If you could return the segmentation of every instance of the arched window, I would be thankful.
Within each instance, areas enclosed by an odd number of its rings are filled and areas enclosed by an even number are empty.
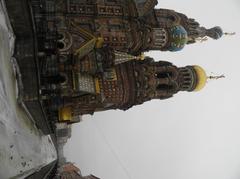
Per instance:
[[[147,40],[147,43],[151,43],[152,41],[153,40],[149,37]]]
[[[61,49],[59,50],[64,49],[65,45],[63,42],[59,41],[58,40],[57,44],[58,49]]]
[[[173,77],[173,73],[171,72],[162,72],[161,74],[161,72],[155,75],[157,76],[155,77],[160,78],[172,78]]]
[[[174,86],[172,85],[165,84],[161,84],[157,86],[157,90],[162,91],[167,91],[175,89],[174,88]]]

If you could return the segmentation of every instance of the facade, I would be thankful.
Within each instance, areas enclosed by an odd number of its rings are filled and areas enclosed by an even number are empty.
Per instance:
[[[96,111],[102,111],[112,109],[121,109],[125,110],[133,106],[152,99],[162,99],[169,98],[179,91],[184,91],[183,85],[182,68],[190,75],[187,79],[195,83],[185,91],[191,91],[198,82],[199,77],[195,72],[195,67],[178,68],[168,62],[155,62],[149,58],[143,60],[142,53],[152,50],[167,51],[175,52],[183,49],[186,45],[209,38],[218,39],[224,34],[220,27],[206,28],[193,19],[173,10],[165,9],[155,9],[158,0],[41,0],[29,0],[29,4],[23,0],[16,1],[10,0],[6,3],[16,39],[16,48],[14,56],[17,60],[21,74],[19,75],[20,93],[21,98],[39,128],[46,134],[53,132],[53,127],[48,120],[57,120],[68,123],[80,122],[78,115],[87,114],[92,114]],[[173,84],[158,88],[156,84],[146,84],[147,79],[153,82],[159,82],[156,77],[161,79],[164,75],[157,75],[163,73],[165,67],[173,72],[165,72],[165,82],[160,83],[168,83],[169,79]],[[203,75],[199,75],[206,77],[201,69]]]
[[[76,51],[82,46],[86,45],[87,41],[96,38],[84,48],[89,52],[94,41],[102,42],[106,45],[123,52],[127,52],[131,54],[138,55],[143,52],[151,50],[172,51],[179,51],[188,43],[193,43],[202,38],[207,36],[216,39],[220,38],[223,34],[220,27],[216,27],[209,29],[203,27],[195,20],[175,11],[166,9],[154,9],[154,7],[157,3],[157,0],[133,0],[129,1],[125,0],[83,0],[79,1],[75,0],[60,0],[55,3],[56,23],[58,34],[60,34],[58,42],[58,47],[62,54]],[[81,51],[78,51],[78,55],[82,56],[85,54]]]
[[[44,89],[42,93],[48,95],[54,93],[56,97],[50,99],[50,104],[59,110],[60,116],[66,118],[86,114],[92,114],[96,111],[102,111],[110,109],[121,109],[125,110],[135,105],[144,103],[146,101],[154,99],[165,99],[171,97],[179,91],[192,91],[197,88],[200,77],[206,78],[205,72],[199,67],[193,66],[189,66],[182,68],[178,68],[168,62],[155,62],[150,58],[139,61],[141,53],[151,50],[172,51],[179,51],[187,44],[193,43],[200,39],[208,36],[214,39],[220,38],[223,34],[221,28],[217,27],[209,29],[200,26],[199,23],[183,14],[167,9],[153,9],[157,2],[154,0],[143,1],[107,0],[90,0],[82,1],[70,0],[66,1],[60,0],[56,2],[50,0],[46,2],[46,9],[49,13],[54,12],[54,16],[49,15],[48,18],[35,14],[38,30],[43,30],[39,23],[43,21],[46,23],[48,32],[53,32],[47,34],[48,38],[53,37],[52,41],[44,39],[46,43],[43,47],[44,58],[56,63],[50,68],[45,69],[42,78]],[[55,89],[45,87],[54,84]],[[39,37],[39,41],[44,40]],[[201,75],[198,74],[200,68]],[[55,74],[51,73],[55,70]]]
[[[171,51],[175,52],[183,49],[186,44],[190,44],[207,37],[218,39],[224,34],[219,26],[208,29],[202,26],[195,20],[175,11],[166,9],[155,9],[156,0],[66,0],[48,0],[40,2],[35,0],[31,0],[36,25],[40,65],[46,67],[41,69],[41,94],[45,99],[45,105],[49,107],[51,114],[58,115],[60,121],[68,121],[75,118],[80,115],[89,114],[99,111],[114,109],[119,109],[126,110],[135,105],[141,104],[148,100],[169,98],[180,91],[194,91],[203,87],[207,78],[203,69],[198,66],[188,66],[179,68],[168,62],[156,62],[152,59],[148,57],[144,58],[141,54],[150,50]]]
[[[181,91],[197,91],[203,88],[206,82],[207,77],[203,69],[198,66],[188,66],[179,68],[168,62],[161,61],[157,62],[148,57],[140,61],[132,61],[119,64],[104,68],[102,72],[99,72],[94,75],[88,74],[84,74],[87,79],[93,83],[91,87],[87,81],[85,88],[80,89],[83,85],[79,86],[79,78],[73,78],[76,80],[74,81],[67,80],[71,83],[65,83],[67,90],[62,98],[62,105],[61,109],[68,109],[74,115],[92,114],[97,111],[102,111],[112,109],[119,109],[126,110],[135,105],[138,105],[150,100],[157,99],[164,99],[172,97],[175,94]],[[78,95],[80,91],[86,93],[83,95]],[[74,90],[74,86],[78,86],[79,90]],[[71,84],[75,84],[72,87]]]
[[[173,10],[165,9],[155,9],[158,0],[34,0],[7,0],[6,4],[13,29],[16,36],[15,58],[19,67],[18,77],[19,91],[19,99],[27,110],[43,133],[47,134],[55,132],[53,125],[53,119],[62,122],[67,122],[57,132],[59,148],[59,170],[56,178],[98,179],[93,175],[82,177],[80,170],[71,164],[67,163],[63,155],[63,145],[68,139],[70,132],[68,124],[81,121],[79,116],[96,112],[116,109],[125,110],[150,100],[162,100],[173,97],[177,92],[189,92],[201,90],[205,85],[208,77],[203,69],[196,65],[181,67],[177,67],[170,62],[164,61],[156,61],[149,57],[143,57],[143,53],[152,50],[176,52],[182,50],[185,46],[207,38],[218,39],[224,34],[219,26],[208,29],[202,26],[195,20]]]

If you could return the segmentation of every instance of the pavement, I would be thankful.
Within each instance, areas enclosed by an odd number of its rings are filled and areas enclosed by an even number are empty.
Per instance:
[[[55,147],[51,138],[49,135],[43,135],[36,127],[33,121],[29,117],[23,107],[17,102],[18,93],[16,75],[14,70],[12,60],[13,62],[12,54],[14,50],[14,36],[10,27],[4,6],[3,0],[0,0],[0,179],[17,178],[24,178],[40,170],[45,166],[53,162],[57,159],[57,155]]]

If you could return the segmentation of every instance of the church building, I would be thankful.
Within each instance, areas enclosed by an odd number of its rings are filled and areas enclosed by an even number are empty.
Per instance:
[[[151,50],[168,51],[176,52],[182,50],[187,44],[191,44],[206,38],[219,39],[223,34],[222,29],[218,26],[211,28],[206,28],[200,25],[196,20],[176,11],[167,9],[155,9],[158,0],[46,0],[40,9],[38,1],[32,0],[32,5],[34,17],[36,24],[40,65],[45,67],[41,69],[41,94],[46,99],[45,103],[50,110],[57,111],[60,119],[63,120],[80,115],[89,114],[99,111],[103,111],[113,109],[119,109],[126,110],[135,105],[141,104],[152,99],[164,99],[169,98],[180,91],[197,91],[203,88],[206,82],[207,78],[206,74],[202,68],[196,65],[183,67],[176,67],[172,63],[163,61],[155,61],[149,57],[144,57],[143,53]]]

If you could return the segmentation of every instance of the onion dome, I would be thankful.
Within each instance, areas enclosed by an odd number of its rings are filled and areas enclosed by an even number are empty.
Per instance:
[[[193,67],[193,68],[196,74],[197,80],[196,86],[195,87],[193,91],[198,91],[202,90],[205,86],[207,82],[208,77],[207,76],[205,70],[201,67],[196,65],[194,66]]]
[[[216,40],[222,37],[223,35],[223,29],[222,31],[221,27],[217,26],[210,29],[207,29],[206,35]]]
[[[204,88],[205,85],[207,81],[207,77],[208,78],[205,71],[199,66],[195,65],[193,66],[188,66],[180,68],[179,67],[180,83],[180,91],[190,91],[188,92],[195,91],[199,91]]]
[[[169,34],[169,41],[170,45],[168,49],[173,52],[182,50],[188,41],[188,36],[187,32],[184,27],[183,27],[179,25],[175,26],[174,25],[171,29],[170,27]]]

